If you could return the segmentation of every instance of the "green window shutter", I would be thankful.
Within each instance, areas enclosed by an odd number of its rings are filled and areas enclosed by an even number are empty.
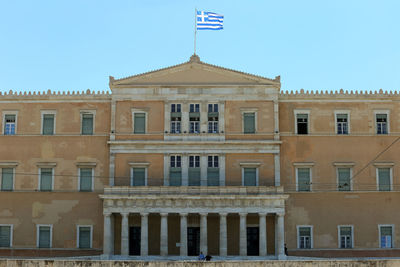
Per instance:
[[[89,227],[79,227],[79,248],[84,249],[91,248],[91,228]]]
[[[54,133],[54,114],[44,114],[43,117],[43,135],[53,135]]]
[[[145,168],[133,168],[132,171],[133,180],[132,182],[132,186],[145,186]]]
[[[383,226],[380,228],[381,232],[381,236],[392,236],[392,227],[390,226]]]
[[[255,133],[255,113],[244,113],[243,116],[244,129],[244,133]]]
[[[200,168],[189,168],[189,186],[200,186]]]
[[[219,168],[213,167],[208,167],[207,172],[207,185],[210,186],[219,186]]]
[[[341,191],[350,191],[350,182],[351,184],[350,177],[350,168],[338,168],[338,174],[339,186],[338,190]]]
[[[311,228],[309,227],[299,227],[299,236],[311,236]]]
[[[85,135],[92,135],[93,133],[93,114],[82,114],[82,134]]]
[[[80,168],[80,191],[92,191],[92,169],[90,168]]]
[[[344,235],[351,236],[351,227],[340,227],[340,235]]]
[[[10,247],[11,231],[11,226],[0,226],[0,247]]]
[[[181,186],[182,180],[182,173],[181,168],[175,167],[171,167],[170,170],[170,186]]]
[[[50,232],[51,230],[49,226],[40,226],[39,229],[39,248],[50,248],[50,236],[51,236]]]
[[[390,168],[379,168],[378,171],[379,191],[390,191]]]
[[[144,134],[145,132],[145,118],[146,114],[144,113],[134,113],[134,133],[139,134]]]
[[[40,177],[40,190],[43,191],[51,191],[52,189],[52,169],[50,168],[41,168]]]
[[[244,186],[256,186],[256,168],[244,168]]]
[[[3,168],[2,171],[2,177],[1,186],[1,190],[6,191],[12,191],[13,189],[13,168]]]
[[[310,191],[310,169],[308,168],[299,168],[297,169],[298,181],[298,191]]]

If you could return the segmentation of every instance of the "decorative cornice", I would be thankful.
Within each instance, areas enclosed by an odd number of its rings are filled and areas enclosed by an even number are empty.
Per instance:
[[[393,90],[387,91],[382,89],[371,91],[373,90],[346,90],[342,89],[338,90],[317,90],[319,91],[308,90],[300,89],[302,90],[291,91],[287,90],[281,91],[279,97],[282,98],[290,98],[294,97],[299,98],[327,97],[353,97],[357,96],[372,97],[381,97],[400,96],[400,91],[391,91]]]
[[[9,90],[8,92],[4,91],[0,91],[0,97],[1,99],[5,98],[9,99],[10,98],[33,98],[54,97],[58,98],[73,97],[73,98],[92,97],[104,99],[110,99],[111,97],[110,91],[96,91],[88,89],[85,91],[54,91],[50,90],[44,91],[24,91],[16,92],[18,91]]]

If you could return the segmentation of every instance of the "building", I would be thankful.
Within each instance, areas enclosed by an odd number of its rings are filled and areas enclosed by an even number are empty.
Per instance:
[[[66,256],[81,255],[162,255],[194,256],[201,252],[213,255],[268,256],[283,259],[285,242],[291,255],[336,256],[399,255],[396,245],[399,239],[395,227],[400,222],[397,215],[398,183],[397,154],[400,126],[397,116],[400,98],[397,94],[378,92],[369,94],[357,93],[282,93],[279,76],[271,79],[231,70],[201,62],[198,56],[194,55],[186,63],[121,79],[110,78],[111,93],[65,93],[25,94],[6,93],[0,96],[3,126],[0,142],[1,191],[0,198],[0,255]]]

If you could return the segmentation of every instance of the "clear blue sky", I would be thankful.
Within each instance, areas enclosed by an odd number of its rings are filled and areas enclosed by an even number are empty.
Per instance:
[[[281,74],[283,90],[297,90],[301,88],[312,90],[335,90],[341,88],[351,90],[375,90],[381,88],[388,90],[400,90],[400,1],[340,0],[323,1],[219,0],[177,0],[159,1],[151,0],[103,1],[99,0],[39,1],[24,0],[12,1],[2,0],[0,4],[0,90],[84,90],[88,88],[96,90],[108,90],[108,75],[119,78],[185,62],[193,53],[194,9],[217,12],[225,16],[224,29],[220,31],[198,31],[197,53],[204,62],[272,78]]]

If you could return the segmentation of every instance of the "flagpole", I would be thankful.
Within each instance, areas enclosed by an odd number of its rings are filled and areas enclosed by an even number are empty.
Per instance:
[[[197,27],[197,9],[195,9],[195,22],[194,37],[194,55],[196,55],[196,43]]]

